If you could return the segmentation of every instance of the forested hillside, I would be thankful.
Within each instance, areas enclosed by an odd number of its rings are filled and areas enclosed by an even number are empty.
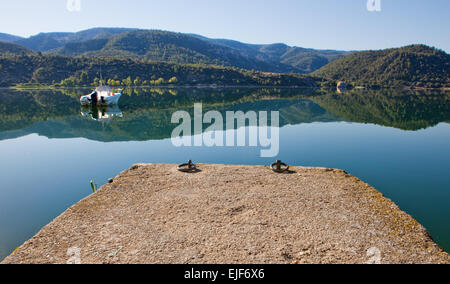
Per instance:
[[[92,84],[102,68],[112,85],[146,84],[151,85],[178,84],[254,85],[293,86],[313,86],[320,81],[322,85],[333,86],[339,81],[345,81],[354,85],[370,87],[398,87],[441,88],[450,87],[450,55],[443,51],[423,45],[414,45],[377,51],[347,52],[328,50],[316,50],[290,46],[283,44],[250,44],[224,39],[211,39],[199,35],[178,33],[156,30],[143,30],[120,28],[97,28],[74,33],[42,33],[26,39],[0,33],[0,39],[4,38],[10,42],[0,43],[0,56],[2,56],[0,68],[0,84],[4,86],[23,83],[35,83],[72,85],[79,84]],[[294,74],[307,74],[313,75],[309,79]]]
[[[404,86],[437,88],[450,86],[450,55],[440,50],[423,45],[414,45],[401,48],[390,49],[375,51],[367,51],[354,53],[333,62],[315,72],[314,75],[333,80],[342,80],[359,85],[368,86],[378,86],[383,87]]]
[[[192,34],[186,34],[156,30],[141,30],[121,28],[95,28],[75,33],[43,33],[27,38],[16,37],[9,35],[11,41],[34,51],[69,56],[111,56],[125,58],[155,60],[183,64],[210,64],[227,66],[267,72],[282,73],[309,73],[349,53],[344,51],[318,50],[295,47],[291,47],[284,44],[248,44],[230,40],[220,39],[212,39]]]
[[[31,51],[30,50],[19,45],[13,44],[14,43],[1,42],[0,40],[0,55],[12,54],[31,53]]]
[[[75,33],[63,33],[59,32],[51,33],[41,33],[31,37],[27,38],[21,38],[13,42],[35,51],[47,52],[53,49],[59,48],[69,43],[84,41],[93,39],[97,39],[108,38],[114,35],[118,34],[132,30],[133,29],[121,28],[95,28],[86,30]]]
[[[267,72],[287,73],[291,72],[304,73],[311,72],[348,53],[337,51],[322,51],[288,46],[283,44],[257,45],[248,44],[227,40],[216,40],[194,35],[160,31],[139,30],[122,33],[106,39],[95,39],[82,42],[75,42],[67,44],[60,48],[49,52],[69,56],[111,56],[127,58],[136,58],[185,64],[189,63],[212,64],[230,66],[252,70],[252,69]]]
[[[17,55],[0,56],[0,86],[10,86],[16,84],[32,83],[45,84],[59,84],[66,86],[98,85],[101,71],[108,84],[114,86],[145,85],[200,85],[205,84],[241,86],[245,85],[260,86],[291,86],[312,87],[316,86],[315,80],[308,76],[293,74],[276,74],[245,70],[236,68],[195,64],[184,65],[180,64],[118,58],[110,58],[70,57],[34,53]]]

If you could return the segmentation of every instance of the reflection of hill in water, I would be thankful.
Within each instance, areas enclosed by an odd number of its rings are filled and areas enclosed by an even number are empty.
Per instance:
[[[417,95],[413,93],[407,94],[390,90],[369,91],[367,90],[356,90],[343,94],[327,94],[320,96],[316,96],[310,99],[329,111],[349,121],[364,123],[369,123],[393,127],[405,130],[417,130],[437,125],[439,123],[448,121],[450,116],[450,94],[438,92]]]
[[[60,138],[83,137],[91,140],[104,141],[140,141],[169,138],[175,125],[170,123],[173,112],[177,110],[185,110],[193,114],[193,103],[203,101],[204,111],[217,110],[225,117],[226,111],[280,111],[280,126],[314,122],[324,122],[345,120],[366,123],[371,123],[411,130],[415,130],[435,125],[440,122],[449,121],[450,113],[447,94],[429,94],[425,95],[405,94],[388,91],[352,91],[346,94],[326,93],[296,90],[238,89],[213,90],[209,89],[171,89],[148,90],[136,90],[126,94],[121,101],[121,109],[123,117],[115,117],[107,121],[96,121],[89,117],[81,117],[78,96],[88,91],[83,90],[59,92],[55,91],[20,92],[8,90],[0,91],[0,140],[9,139],[35,133],[51,138]]]
[[[79,114],[80,108],[78,100],[80,96],[89,92],[89,89],[82,89],[54,91],[50,90],[42,91],[38,90],[34,91],[17,91],[4,89],[0,91],[0,131],[5,131],[25,128],[41,121],[60,118]],[[267,96],[273,97],[294,97],[293,92],[289,91],[258,89],[250,89],[243,89],[215,90],[207,89],[145,89],[125,90],[125,95],[121,98],[120,106],[123,111],[128,113],[145,109],[173,109],[188,108],[192,107],[195,102],[202,102],[207,105],[213,106],[227,105],[258,100]]]
[[[9,90],[0,90],[0,132],[25,128],[40,121],[44,121],[50,119],[56,119],[65,117],[69,114],[77,114],[79,109],[79,103],[72,98],[59,92],[49,91],[27,92],[20,92]]]
[[[78,115],[74,115],[58,119],[39,122],[25,129],[0,133],[0,139],[22,136],[27,134],[36,133],[51,138],[60,138],[83,137],[92,140],[109,142],[112,141],[141,141],[170,138],[172,131],[176,125],[171,123],[171,119],[174,109],[163,110],[157,109],[142,109],[129,112],[124,112],[124,118],[116,118],[108,123],[103,123]],[[225,117],[227,111],[234,111],[241,110],[245,112],[251,110],[261,111],[265,110],[269,111],[276,110],[280,110],[280,125],[297,124],[304,122],[321,121],[334,121],[339,119],[312,102],[303,100],[278,100],[268,101],[255,102],[255,104],[247,103],[230,106],[214,107],[204,107],[204,112],[211,110],[217,110]],[[190,112],[193,118],[193,108],[189,109],[179,109]]]

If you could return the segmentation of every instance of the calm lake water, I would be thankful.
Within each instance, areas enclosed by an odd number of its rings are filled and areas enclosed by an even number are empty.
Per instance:
[[[100,185],[135,163],[180,163],[191,159],[200,163],[251,164],[268,164],[279,158],[293,165],[341,168],[371,184],[424,225],[443,248],[450,252],[450,93],[403,93],[395,91],[375,91],[357,90],[342,94],[331,91],[257,89],[146,89],[127,90],[118,107],[106,109],[81,108],[77,99],[89,90],[76,89],[60,91],[24,91],[0,90],[0,260],[5,257],[66,209],[91,193],[89,181],[94,180]],[[170,139],[172,130],[178,125],[171,124],[171,115],[177,110],[185,110],[193,114],[193,105],[202,101],[204,111],[217,110],[223,114],[227,111],[280,111],[280,152],[277,158],[260,158],[260,147],[187,147],[178,148],[173,146]]]

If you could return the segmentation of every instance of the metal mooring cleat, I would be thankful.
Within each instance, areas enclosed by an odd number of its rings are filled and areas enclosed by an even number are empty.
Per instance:
[[[284,163],[280,160],[279,160],[275,163],[271,164],[270,168],[275,172],[280,173],[284,173],[289,171],[289,165],[288,165]]]
[[[193,172],[197,171],[197,167],[190,159],[189,162],[184,164],[182,164],[177,167],[178,171],[185,172]]]

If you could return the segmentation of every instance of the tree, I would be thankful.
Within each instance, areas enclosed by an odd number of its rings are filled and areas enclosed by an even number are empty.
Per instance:
[[[173,78],[169,79],[168,83],[169,81],[169,84],[174,84],[178,83],[178,81],[177,77],[171,77]]]
[[[132,80],[131,77],[129,77],[124,80],[124,85],[129,86],[133,85],[132,84]]]
[[[71,77],[67,78],[62,81],[61,80],[61,85],[67,87],[72,87],[76,85],[76,79],[74,77]]]
[[[86,84],[88,84],[88,75],[86,71],[82,71],[80,74],[79,79],[79,83],[83,85]]]
[[[32,76],[32,81],[37,83],[45,81],[47,72],[46,72],[45,68],[42,67],[35,70]]]
[[[159,79],[155,81],[155,85],[161,85],[165,83],[165,80],[163,78],[159,78]]]

